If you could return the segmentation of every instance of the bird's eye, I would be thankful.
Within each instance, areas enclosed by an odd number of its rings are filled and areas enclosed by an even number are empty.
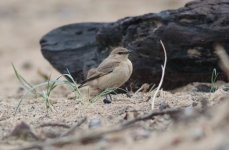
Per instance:
[[[118,52],[117,54],[121,55],[125,55],[129,53],[127,52]]]

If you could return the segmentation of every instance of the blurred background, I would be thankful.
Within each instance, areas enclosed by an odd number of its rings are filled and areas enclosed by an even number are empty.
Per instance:
[[[17,92],[19,85],[12,68],[11,63],[13,63],[19,72],[29,81],[36,83],[40,82],[44,80],[41,75],[43,73],[48,75],[52,73],[52,77],[57,77],[58,73],[49,64],[42,56],[40,50],[39,41],[42,36],[51,30],[66,24],[82,22],[111,22],[124,17],[140,15],[147,13],[155,12],[156,13],[168,9],[175,9],[181,7],[190,0],[127,0],[123,1],[119,0],[1,0],[0,7],[0,68],[0,99],[3,97],[10,97]]]

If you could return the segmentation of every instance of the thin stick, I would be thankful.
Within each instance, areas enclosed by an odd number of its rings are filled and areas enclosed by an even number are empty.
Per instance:
[[[162,41],[160,39],[160,42],[162,46],[164,53],[164,65],[160,67],[162,67],[162,74],[160,82],[154,94],[152,99],[151,106],[152,110],[154,110],[154,105],[156,97],[162,85],[164,78],[165,70],[167,62],[167,55],[166,50]]]
[[[172,109],[168,109],[161,111],[153,111],[150,113],[146,115],[142,116],[139,117],[129,121],[122,125],[125,126],[129,126],[137,122],[147,120],[153,118],[155,116],[163,115],[168,114],[175,114],[180,112],[184,109],[180,108],[176,108]]]
[[[61,135],[62,137],[65,136],[70,135],[72,133],[78,128],[87,120],[86,117],[84,118],[78,122],[71,128],[66,132]]]
[[[18,149],[16,150],[28,150],[36,148],[39,149],[44,149],[46,147],[58,145],[62,145],[61,146],[71,143],[87,141],[98,139],[100,139],[102,136],[116,132],[119,132],[127,128],[119,127],[117,128],[110,129],[104,130],[94,131],[86,133],[82,135],[77,134],[75,135],[70,136],[66,136],[54,139],[51,139],[47,141],[41,142],[37,142],[30,144],[29,144]]]
[[[57,145],[63,145],[71,143],[81,142],[99,139],[103,136],[106,135],[119,132],[132,127],[134,126],[130,126],[137,122],[150,119],[155,116],[168,114],[170,115],[178,113],[182,111],[184,109],[180,108],[176,108],[172,109],[169,109],[161,111],[152,111],[152,112],[148,114],[129,121],[118,127],[115,127],[111,129],[101,130],[93,131],[86,133],[82,135],[77,134],[70,136],[66,136],[48,140],[49,141],[39,142],[33,143],[23,147],[19,148],[19,150],[28,150],[34,148],[44,149],[45,147]]]
[[[65,124],[57,123],[46,123],[42,124],[36,128],[48,127],[50,126],[53,127],[60,127],[65,128],[69,128],[71,127]]]

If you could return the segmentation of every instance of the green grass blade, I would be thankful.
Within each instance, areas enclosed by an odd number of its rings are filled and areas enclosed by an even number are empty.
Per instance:
[[[12,66],[14,70],[16,76],[19,81],[26,90],[29,90],[33,88],[32,84],[31,84],[22,77],[18,72],[13,64],[12,65]],[[31,91],[32,94],[36,94],[36,90],[35,89]]]

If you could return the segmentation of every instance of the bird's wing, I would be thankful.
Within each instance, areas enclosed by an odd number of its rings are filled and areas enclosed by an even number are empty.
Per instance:
[[[95,68],[90,68],[92,69],[88,70],[87,76],[87,80],[89,77],[90,79],[92,75],[93,76],[97,71],[97,69]]]
[[[105,60],[98,66],[97,71],[104,73],[108,73],[114,70],[115,67],[119,66],[120,63],[121,62],[115,59],[108,59],[106,60]]]
[[[87,79],[85,81],[81,82],[81,86],[80,84],[79,88],[83,86],[84,84],[88,82],[99,78],[112,72],[113,72],[114,68],[118,66],[120,63],[121,62],[114,59],[108,59],[110,60],[106,60],[101,63],[96,70],[96,71],[91,72]]]

